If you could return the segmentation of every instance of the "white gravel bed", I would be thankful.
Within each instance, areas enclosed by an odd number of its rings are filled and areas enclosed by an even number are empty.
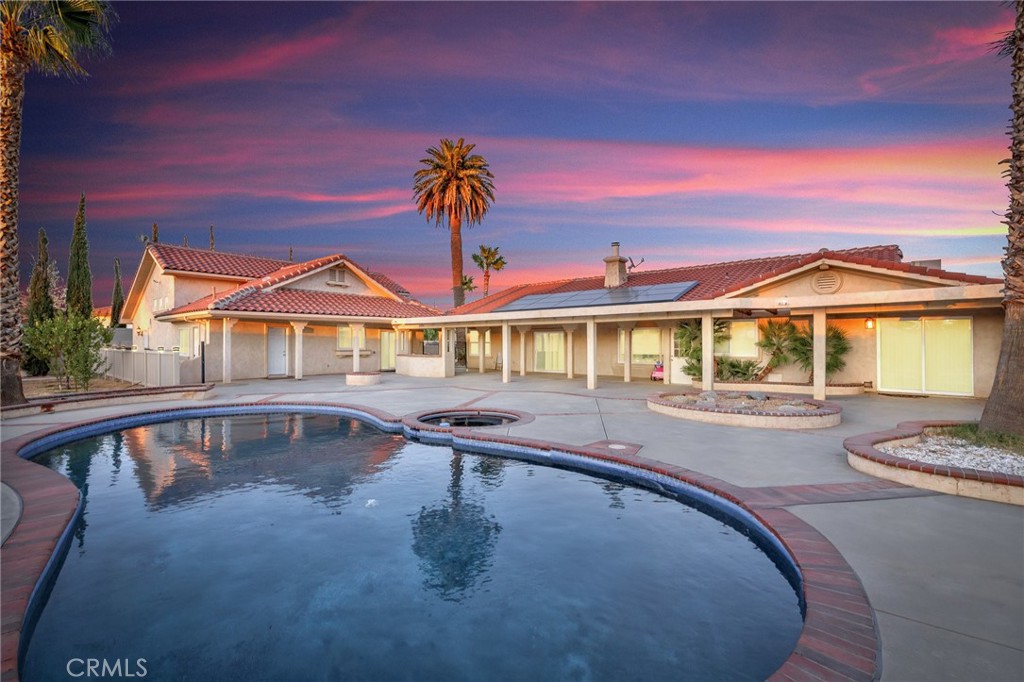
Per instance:
[[[953,466],[1020,476],[1024,476],[1024,456],[998,448],[974,445],[962,439],[937,435],[924,437],[921,442],[915,445],[895,446],[878,445],[878,449],[894,456],[917,461],[946,466]]]

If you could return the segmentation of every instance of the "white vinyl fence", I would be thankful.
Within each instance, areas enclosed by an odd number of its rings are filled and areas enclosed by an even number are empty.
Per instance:
[[[146,386],[173,386],[182,384],[182,366],[187,359],[175,352],[106,348],[101,351],[108,364],[107,376]],[[192,374],[187,370],[185,374]]]

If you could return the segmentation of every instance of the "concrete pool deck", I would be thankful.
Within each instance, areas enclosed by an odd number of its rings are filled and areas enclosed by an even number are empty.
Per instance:
[[[903,398],[869,395],[833,399],[844,408],[842,425],[824,430],[763,430],[711,425],[674,419],[648,410],[644,400],[662,386],[644,380],[628,384],[608,379],[589,392],[583,382],[532,375],[501,384],[499,375],[469,373],[449,379],[416,379],[386,374],[376,386],[346,386],[342,377],[248,381],[219,386],[204,401],[180,400],[88,408],[4,419],[1,428],[5,449],[39,431],[143,410],[228,403],[325,402],[362,406],[399,417],[424,410],[463,407],[517,410],[535,415],[533,422],[485,431],[579,446],[609,441],[639,445],[639,456],[715,478],[744,491],[746,497],[786,511],[816,529],[835,546],[858,576],[873,609],[881,644],[881,680],[1024,680],[1024,510],[1018,507],[902,487],[859,473],[848,466],[842,442],[848,436],[891,428],[901,421],[928,419],[977,419],[983,406],[982,401],[935,398]],[[26,504],[20,526],[30,533],[39,514],[55,513]],[[44,477],[11,461],[5,451],[1,476],[6,483],[15,469]],[[3,564],[5,594],[19,567]],[[5,595],[3,622],[17,615]],[[4,641],[5,673],[12,654]]]

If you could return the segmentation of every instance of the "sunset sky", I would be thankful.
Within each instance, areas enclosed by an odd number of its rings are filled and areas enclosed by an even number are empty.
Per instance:
[[[63,276],[78,196],[85,191],[95,306],[110,305],[114,257],[120,257],[126,291],[142,254],[141,236],[157,221],[162,242],[205,247],[213,224],[218,250],[286,258],[291,245],[297,261],[340,252],[401,282],[424,302],[450,306],[449,234],[415,212],[411,178],[426,150],[444,137],[463,137],[488,159],[495,177],[496,201],[481,225],[464,231],[467,273],[482,278],[468,256],[479,244],[498,245],[510,265],[491,279],[492,292],[520,282],[600,274],[612,240],[646,269],[875,244],[899,243],[907,260],[941,258],[945,268],[999,277],[1007,196],[999,162],[1007,156],[1011,64],[989,48],[1013,23],[1012,10],[1002,3],[369,3],[159,3],[117,3],[112,56],[85,63],[92,76],[77,83],[33,74],[27,79],[21,185],[22,286],[27,286],[39,226],[45,228]]]

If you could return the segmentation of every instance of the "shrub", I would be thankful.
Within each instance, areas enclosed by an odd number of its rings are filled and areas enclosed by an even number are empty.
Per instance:
[[[61,315],[33,324],[25,329],[24,344],[37,356],[45,359],[60,385],[70,389],[72,380],[76,389],[87,390],[93,378],[102,374],[107,369],[100,350],[111,341],[112,333],[97,319],[72,313],[66,316]]]

